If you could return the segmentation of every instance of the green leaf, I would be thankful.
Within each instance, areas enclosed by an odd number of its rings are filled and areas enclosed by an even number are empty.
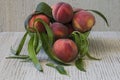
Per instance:
[[[31,62],[31,60],[32,59],[28,58],[26,59],[25,59],[19,62]]]
[[[36,53],[37,54],[38,54],[42,46],[42,42],[40,36],[40,34],[37,29],[35,29],[36,33],[32,33],[34,34],[34,40],[33,45],[35,49]]]
[[[86,71],[84,68],[85,66],[83,61],[82,58],[78,58],[75,62],[75,66],[81,71],[87,72]]]
[[[54,67],[56,66],[52,63],[47,63],[46,65],[50,67],[56,68]]]
[[[33,47],[35,48],[35,51],[38,45],[38,38],[37,40],[38,36],[37,38],[37,33],[33,33],[34,35]]]
[[[26,29],[30,37],[34,35],[34,32],[31,32],[32,29],[34,29],[29,27]]]
[[[29,56],[33,63],[36,68],[37,69],[42,72],[43,72],[42,66],[41,65],[38,59],[37,59],[35,50],[33,45],[34,37],[35,36],[32,36],[29,41],[28,46],[28,48]]]
[[[57,67],[56,65],[56,70],[61,74],[68,75],[66,71],[63,66],[59,65]]]
[[[13,54],[18,55],[19,55],[22,49],[26,39],[28,32],[26,32],[21,40],[17,49],[16,52],[12,49],[12,46],[11,48],[11,52],[13,52]]]
[[[78,32],[80,33],[78,33],[82,44],[81,45],[81,49],[80,50],[82,54],[82,58],[83,57],[85,56],[88,51],[89,53],[88,49],[89,51],[88,47],[89,48],[88,36],[90,32],[89,30],[88,32],[82,33]]]
[[[88,39],[89,32],[83,33],[77,32],[79,31],[74,31],[72,34],[73,37],[76,44],[78,48],[79,55],[80,57],[84,57],[85,55],[88,51],[88,46],[89,48],[87,37]]]
[[[62,61],[55,56],[50,45],[49,46],[48,37],[46,33],[41,33],[42,46],[44,49],[44,50],[49,57],[50,59],[59,64],[67,65],[71,65],[69,64],[67,64]]]
[[[74,31],[72,34],[74,38],[74,40],[77,45],[80,56],[78,57],[82,57],[81,58],[85,56],[85,55],[89,58],[95,60],[100,60],[100,59],[93,57],[90,55],[88,49],[89,51],[88,47],[89,49],[89,44],[88,39],[87,39],[90,32],[81,33],[77,31]]]
[[[83,34],[87,39],[89,35],[91,30],[90,31],[84,32]]]
[[[38,30],[36,30],[37,32],[37,37],[38,41],[37,39],[38,43],[36,50],[35,50],[37,54],[38,54],[42,46],[42,43],[40,33],[39,34]]]
[[[86,53],[87,57],[93,60],[100,60],[102,59],[96,58],[92,56],[88,53],[87,54]]]
[[[73,35],[76,34],[80,36],[78,37],[82,40],[86,40],[88,37],[90,33],[90,31],[89,31],[82,33],[78,31],[73,31],[72,33]]]
[[[77,34],[73,32],[72,34],[74,38],[74,40],[78,48],[78,53],[80,54],[81,45],[81,41],[78,34]]]
[[[90,31],[82,33],[77,31],[76,33],[79,34],[80,38],[83,40],[87,40],[88,36],[90,32]]]
[[[103,19],[106,23],[109,28],[109,24],[105,16],[100,12],[96,10],[93,10],[87,9],[87,11],[91,11],[95,13],[101,17],[102,19],[103,17]]]
[[[42,19],[38,18],[39,19],[35,19],[34,23],[36,22],[40,22],[44,25],[48,35],[48,39],[50,40],[48,40],[50,45],[54,44],[53,43],[54,36],[52,31],[49,25],[45,23]],[[33,25],[34,25],[35,24],[33,24]]]
[[[44,2],[42,2],[38,4],[36,9],[36,13],[42,13],[46,15],[47,15],[47,16],[52,18],[52,10],[50,6]]]
[[[83,45],[81,47],[82,56],[84,56],[88,53],[86,52],[89,52],[89,44],[87,39],[83,41],[82,40]]]
[[[59,65],[57,65],[57,66],[52,63],[47,63],[46,65],[50,67],[55,68],[59,73],[64,75],[68,75],[68,74],[64,68],[63,66]]]
[[[39,31],[35,28],[37,27],[33,27],[34,28],[28,28],[27,30],[30,35],[30,36],[34,36],[33,46],[34,46],[36,53],[37,54],[38,54],[42,46],[42,44]],[[34,33],[30,32],[30,29],[36,31]],[[34,26],[35,23],[33,23],[33,26]]]
[[[5,58],[8,59],[26,59],[30,57],[26,55],[17,55],[19,56],[15,55],[17,56],[10,56]]]

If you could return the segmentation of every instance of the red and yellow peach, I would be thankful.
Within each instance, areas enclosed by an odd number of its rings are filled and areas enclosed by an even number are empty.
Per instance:
[[[64,62],[68,62],[72,61],[77,57],[78,51],[76,44],[71,40],[69,39],[59,39],[54,43],[53,47],[53,51],[55,56]]]
[[[56,22],[50,25],[50,26],[52,29],[53,33],[56,39],[57,38],[65,38],[68,34],[68,28],[64,25],[60,23]]]
[[[44,25],[40,22],[35,22],[35,25],[34,22],[36,20],[34,19],[40,18],[41,19],[49,25],[50,23],[49,19],[46,15],[42,14],[34,14],[29,21],[29,23],[28,23],[30,28],[36,27],[37,28],[39,32],[45,32],[46,31]],[[34,26],[33,25],[34,23]]]
[[[74,14],[72,22],[75,30],[82,32],[84,32],[88,31],[94,26],[95,22],[95,18],[91,13],[84,10],[80,11],[79,11]]]
[[[73,16],[73,10],[71,6],[72,5],[68,5],[70,4],[63,2],[59,2],[61,3],[58,3],[52,6],[52,12],[54,19],[58,22],[63,23],[67,23],[71,21]]]

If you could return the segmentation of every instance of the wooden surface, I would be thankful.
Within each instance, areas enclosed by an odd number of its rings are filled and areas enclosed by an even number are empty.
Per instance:
[[[42,73],[38,71],[34,68],[33,64],[29,62],[23,63],[25,62],[19,62],[22,60],[12,60],[6,59],[4,58],[11,55],[10,48],[12,44],[15,48],[19,43],[19,42],[23,35],[23,33],[17,32],[1,32],[0,35],[0,80],[120,80],[120,36],[120,32],[92,32],[89,37],[90,46],[89,50],[90,48],[91,55],[95,56],[96,57],[102,58],[102,60],[100,61],[96,61],[87,59],[86,62],[86,66],[87,72],[85,73],[80,71],[73,66],[65,67],[66,69],[69,73],[70,77],[68,76],[60,75],[57,71],[52,68],[45,66],[45,62],[46,64],[48,61],[48,57],[44,54],[43,50],[41,51],[39,56],[37,57],[42,61],[42,65],[44,68],[44,73]],[[22,51],[22,54],[27,54],[27,41]]]
[[[96,15],[95,14],[96,18],[96,25],[95,25],[93,30],[102,31],[120,31],[120,24],[119,26],[120,18],[120,0],[0,0],[0,32],[9,31],[13,31],[17,32],[18,31],[25,31],[24,26],[24,22],[27,16],[34,12],[35,11],[35,7],[36,7],[38,3],[43,2],[45,2],[49,4],[50,5],[52,5],[58,2],[62,1],[67,2],[73,6],[73,7],[77,7],[85,9],[93,9],[98,10],[104,14],[107,18],[110,25],[110,28],[106,28],[106,26],[104,22],[101,18]]]

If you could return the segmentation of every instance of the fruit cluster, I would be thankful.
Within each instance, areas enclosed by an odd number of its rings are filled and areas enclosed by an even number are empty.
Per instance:
[[[60,59],[65,62],[69,62],[73,60],[77,57],[78,51],[76,44],[71,40],[69,39],[67,39],[72,32],[75,31],[84,32],[88,31],[92,28],[95,23],[95,17],[90,12],[86,11],[83,9],[75,9],[75,8],[73,9],[71,5],[67,3],[61,2],[56,4],[51,7],[52,9],[52,15],[55,21],[54,22],[50,22],[50,20],[48,16],[44,14],[39,13],[37,14],[33,13],[33,14],[30,19],[28,24],[30,28],[36,27],[36,29],[40,32],[44,32],[46,31],[45,27],[41,22],[37,22],[34,23],[35,20],[35,19],[39,18],[43,20],[43,21],[49,25],[53,32],[54,36],[56,40],[56,41],[53,45],[53,51],[56,56]],[[33,22],[34,24],[34,25],[33,27]]]
[[[107,20],[103,14],[95,10],[87,10],[79,8],[74,8],[69,4],[64,2],[60,2],[50,7],[49,5],[43,2],[41,2],[37,7],[34,13],[29,16],[28,17],[25,22],[26,33],[25,34],[16,52],[14,53],[18,56],[7,57],[10,58],[16,58],[30,60],[32,61],[37,69],[41,71],[43,70],[41,66],[39,61],[36,56],[39,52],[42,46],[48,56],[51,60],[57,63],[55,66],[53,63],[48,63],[47,66],[50,66],[56,69],[62,74],[67,74],[63,66],[61,65],[70,65],[70,63],[68,62],[74,61],[77,68],[82,71],[85,71],[83,62],[83,58],[86,56],[92,59],[99,60],[99,59],[93,57],[89,54],[88,47],[89,47],[88,40],[88,36],[91,30],[95,23],[95,18],[93,14],[91,12],[97,13],[100,16],[104,19],[107,24],[108,26],[108,24]],[[20,53],[26,38],[26,37],[28,33],[30,35],[30,39],[28,45],[28,50],[29,56],[25,55],[19,55]]]

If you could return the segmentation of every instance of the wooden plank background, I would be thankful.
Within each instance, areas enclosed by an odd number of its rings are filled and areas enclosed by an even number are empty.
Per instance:
[[[97,20],[96,24],[93,30],[102,31],[120,31],[120,23],[119,25],[120,21],[120,0],[0,0],[0,32],[5,31],[25,31],[24,26],[24,21],[26,17],[34,11],[36,6],[39,2],[43,2],[43,1],[50,4],[51,5],[56,3],[62,1],[70,3],[73,7],[78,7],[86,9],[93,9],[101,11],[103,13],[104,13],[108,20],[110,25],[110,28],[106,28],[106,26],[104,22],[101,18],[96,15],[94,16],[96,16],[96,20]]]

